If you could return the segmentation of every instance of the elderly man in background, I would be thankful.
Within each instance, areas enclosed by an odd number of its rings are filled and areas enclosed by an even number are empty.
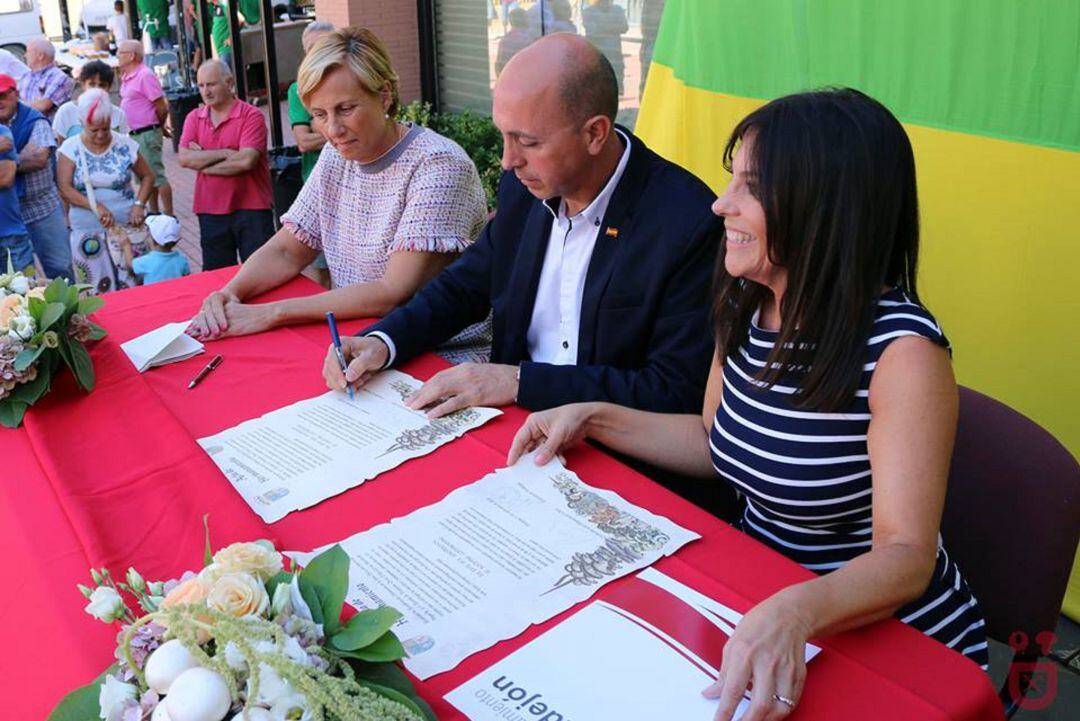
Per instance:
[[[235,97],[233,76],[230,68],[220,60],[209,60],[198,69],[197,79],[200,93],[205,105],[187,115],[181,135],[179,161],[182,166],[197,171],[193,208],[199,219],[204,270],[210,270],[230,266],[246,259],[274,234],[270,180],[267,153],[267,133],[264,116],[258,108]]]
[[[40,36],[27,41],[25,59],[30,72],[18,80],[18,90],[22,102],[44,114],[50,120],[59,106],[71,99],[75,81],[55,64],[55,48],[46,37]]]
[[[67,240],[68,231],[54,177],[53,166],[53,153],[56,147],[56,138],[49,121],[41,112],[20,101],[20,93],[13,78],[0,74],[0,122],[8,126],[13,136],[14,150],[18,154],[16,186],[23,221],[30,236],[34,250],[41,262],[46,277],[63,277],[73,281],[71,249]],[[4,145],[10,141],[0,140],[0,152],[7,149]]]
[[[172,191],[166,175],[162,157],[163,139],[167,133],[168,107],[161,84],[152,70],[143,62],[144,52],[142,44],[135,40],[126,40],[118,44],[117,54],[118,68],[121,79],[121,108],[128,123],[130,137],[137,142],[140,154],[146,161],[154,176],[154,189],[150,201],[151,211],[173,215]]]

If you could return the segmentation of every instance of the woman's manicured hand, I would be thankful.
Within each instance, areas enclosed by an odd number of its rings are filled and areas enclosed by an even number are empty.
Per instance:
[[[200,311],[192,320],[189,333],[196,338],[213,339],[220,337],[229,330],[229,322],[226,311],[226,305],[240,302],[236,295],[227,291],[214,291],[204,300]]]
[[[725,646],[718,680],[702,691],[707,698],[719,699],[720,703],[713,721],[730,721],[747,689],[751,688],[751,704],[741,721],[775,721],[785,718],[793,711],[801,696],[806,674],[805,647],[809,634],[809,627],[796,612],[775,596],[757,605],[743,617]]]
[[[514,437],[507,461],[508,465],[512,465],[523,455],[536,450],[535,461],[537,465],[543,465],[560,453],[585,439],[587,434],[587,425],[595,410],[595,405],[590,403],[575,403],[531,414]]]

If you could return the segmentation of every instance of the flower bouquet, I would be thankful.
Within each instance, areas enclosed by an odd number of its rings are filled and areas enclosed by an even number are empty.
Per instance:
[[[95,588],[79,587],[88,600],[86,611],[101,621],[121,624],[114,664],[93,682],[65,696],[47,721],[102,719],[106,721],[369,721],[382,720],[419,721],[436,718],[395,662],[406,654],[390,628],[401,615],[390,607],[361,611],[344,622],[341,618],[348,580],[349,557],[336,545],[311,561],[302,571],[285,572],[282,557],[269,542],[235,543],[210,556],[208,542],[205,568],[169,582],[148,582],[132,568],[121,583],[114,581],[107,570],[92,570]]]
[[[0,274],[0,425],[12,428],[20,426],[26,410],[49,390],[52,378],[62,363],[71,368],[80,386],[88,392],[94,387],[94,369],[84,343],[105,337],[105,330],[88,320],[88,316],[100,308],[104,302],[100,297],[82,293],[92,286],[69,284],[64,278],[57,278],[45,285],[26,274],[14,271],[8,256],[7,273]]]

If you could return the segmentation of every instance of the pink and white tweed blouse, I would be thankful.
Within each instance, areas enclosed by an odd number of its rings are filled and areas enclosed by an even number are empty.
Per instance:
[[[440,252],[462,252],[478,236],[486,217],[485,196],[474,164],[458,144],[428,129],[413,124],[403,138],[381,158],[368,164],[344,159],[330,144],[325,147],[312,173],[282,222],[302,243],[324,252],[334,287],[376,281],[384,275],[390,254],[399,251]]]

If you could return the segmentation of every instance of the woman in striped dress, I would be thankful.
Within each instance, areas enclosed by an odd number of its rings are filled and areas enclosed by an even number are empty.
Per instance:
[[[562,448],[585,438],[684,474],[732,482],[745,502],[739,528],[821,575],[782,590],[747,612],[725,649],[720,679],[706,693],[721,700],[716,719],[728,720],[749,684],[753,685],[750,719],[785,717],[798,702],[805,676],[804,642],[894,615],[985,667],[988,659],[983,620],[975,600],[938,534],[959,403],[946,338],[930,313],[919,303],[915,285],[919,225],[913,155],[905,130],[883,105],[854,90],[807,92],[774,100],[741,121],[728,142],[724,160],[734,176],[713,210],[725,219],[725,242],[719,258],[715,305],[717,350],[707,387],[702,417],[653,414],[606,404],[576,404],[532,415],[516,436],[509,461],[534,448],[541,464]]]

